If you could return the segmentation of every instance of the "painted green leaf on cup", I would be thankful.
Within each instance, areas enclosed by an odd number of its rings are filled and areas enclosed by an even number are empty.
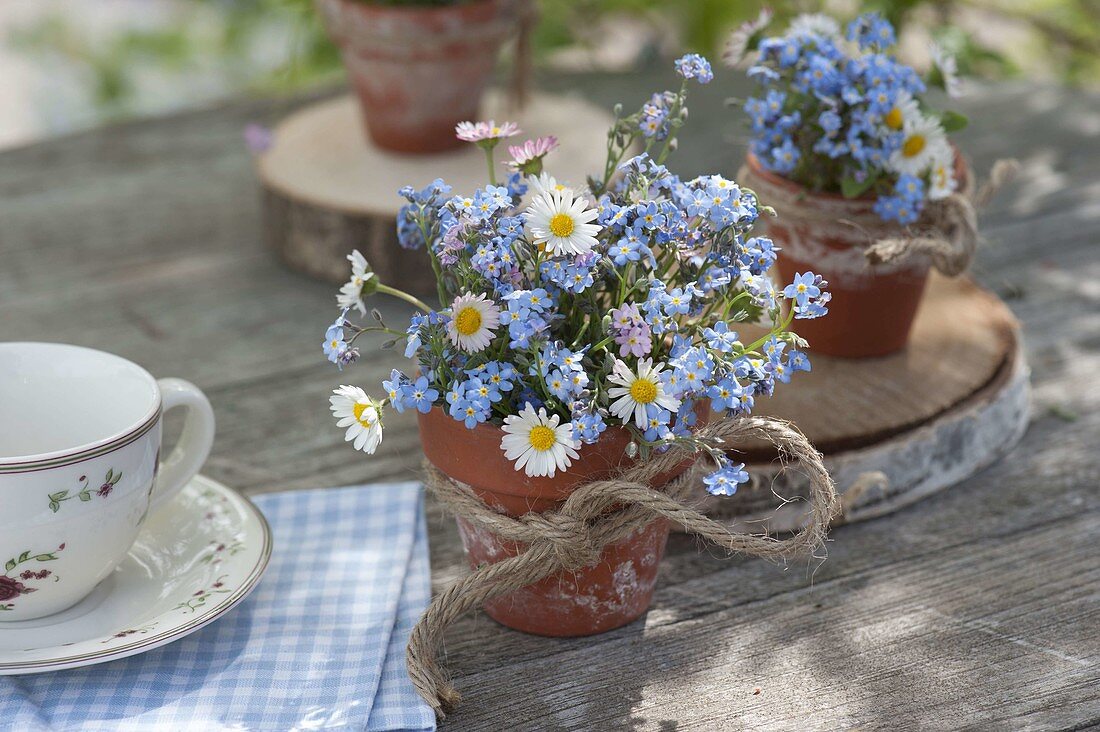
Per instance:
[[[62,490],[48,495],[49,501],[48,505],[51,511],[56,513],[60,510],[62,502],[77,498],[81,502],[90,502],[94,496],[105,498],[110,494],[124,473],[109,467],[105,475],[104,482],[97,488],[92,488],[87,476],[81,476],[79,480],[83,483],[76,495],[71,495],[69,489]]]

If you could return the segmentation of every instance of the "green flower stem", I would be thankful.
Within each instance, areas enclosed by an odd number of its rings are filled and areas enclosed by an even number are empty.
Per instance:
[[[668,117],[670,126],[669,133],[664,142],[663,148],[655,160],[659,166],[663,164],[671,150],[671,146],[672,142],[675,138],[675,134],[680,124],[679,116],[686,100],[687,88],[687,80],[685,79],[681,84],[680,92],[677,96],[677,100],[672,110],[669,111]]]
[[[591,318],[585,318],[583,320],[577,336],[573,341],[571,345],[571,349],[576,349],[587,332],[591,324]]]
[[[348,341],[349,345],[353,344],[358,337],[364,333],[371,332],[381,332],[396,336],[403,337],[407,335],[405,332],[392,329],[387,327],[377,326],[371,326],[359,329]]]
[[[436,281],[437,290],[437,294],[442,308],[446,300],[446,294],[443,282],[442,271],[441,266],[435,253],[429,244],[426,248],[429,254],[430,261]]]
[[[626,140],[621,148],[613,158],[609,158],[609,162],[606,167],[604,179],[602,183],[602,187],[605,191],[607,187],[618,168],[625,154],[633,145],[637,137],[637,134],[632,134]]]
[[[752,299],[751,293],[746,291],[742,291],[728,301],[719,314],[719,320],[725,320],[729,312],[736,303],[744,298]]]
[[[534,245],[533,257],[534,261],[533,278],[535,289],[541,287],[541,274],[542,252],[537,245]]]
[[[422,310],[426,313],[433,312],[432,308],[414,296],[404,292],[380,283],[377,287],[376,292],[393,296],[403,300]]]
[[[492,146],[484,146],[485,150],[490,184],[494,186],[498,185],[496,179],[495,174],[493,148]]]
[[[446,294],[442,274],[442,270],[436,254],[432,246],[432,237],[425,224],[424,210],[424,206],[421,204],[417,218],[417,224],[424,242],[431,264],[435,277],[437,289],[437,293],[441,306],[446,302]]]
[[[795,312],[793,306],[789,311],[781,326],[778,329],[774,328],[766,335],[758,339],[745,349],[745,353],[755,351],[766,343],[771,338],[787,330],[793,320]]]
[[[634,262],[631,262],[628,266],[626,274],[620,279],[620,284],[617,299],[619,305],[621,305],[624,301],[628,291],[626,288],[627,281],[631,279],[634,274]]]
[[[540,385],[546,398],[545,403],[550,409],[551,413],[557,412],[561,416],[566,417],[570,414],[569,410],[550,392],[543,375],[543,369],[541,359],[537,356],[535,357],[536,375]]]
[[[599,350],[606,349],[606,346],[614,340],[614,336],[608,336],[599,342],[592,348],[591,352],[594,353]]]

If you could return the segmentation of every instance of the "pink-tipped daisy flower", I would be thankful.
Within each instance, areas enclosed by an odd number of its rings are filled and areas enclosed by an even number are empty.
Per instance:
[[[468,142],[480,143],[488,141],[495,141],[518,134],[520,130],[517,124],[513,122],[504,122],[498,125],[493,119],[488,121],[471,122],[467,121],[458,123],[455,129],[458,139]]]
[[[543,158],[558,147],[558,140],[553,135],[526,141],[519,145],[512,145],[508,147],[512,160],[506,164],[510,169],[536,175],[541,172]]]

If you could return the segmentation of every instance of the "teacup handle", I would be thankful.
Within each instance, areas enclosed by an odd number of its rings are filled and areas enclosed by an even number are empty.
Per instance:
[[[174,377],[157,380],[161,393],[164,412],[176,407],[185,407],[188,412],[181,436],[169,455],[162,460],[151,499],[150,510],[154,511],[177,494],[197,474],[209,455],[215,434],[215,419],[211,405],[202,391],[189,382]]]

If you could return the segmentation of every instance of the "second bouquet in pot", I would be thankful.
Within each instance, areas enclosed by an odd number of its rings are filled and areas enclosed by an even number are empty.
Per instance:
[[[743,103],[751,125],[750,151],[739,178],[767,199],[780,215],[768,228],[783,252],[779,269],[788,275],[809,265],[833,283],[833,316],[807,328],[805,334],[817,352],[846,357],[882,356],[905,347],[931,265],[927,256],[891,256],[888,262],[874,256],[874,244],[885,241],[904,243],[931,236],[941,240],[954,235],[956,218],[968,230],[975,227],[971,205],[960,194],[969,186],[969,171],[946,135],[967,123],[960,114],[935,110],[923,98],[928,85],[915,70],[890,54],[895,42],[893,26],[874,12],[854,19],[844,32],[832,17],[806,14],[795,19],[785,34],[761,39],[748,74],[761,88]],[[935,79],[950,91],[958,87],[953,60],[936,47],[932,54],[938,63]],[[740,61],[746,35],[760,29],[750,25],[740,31],[727,62]]]
[[[768,275],[777,257],[771,241],[751,234],[763,206],[752,192],[716,174],[681,180],[663,165],[685,120],[688,83],[711,81],[710,65],[693,54],[678,60],[681,89],[654,95],[637,113],[618,117],[609,134],[607,164],[579,188],[557,180],[542,169],[556,142],[548,137],[510,146],[506,180],[498,181],[495,151],[503,139],[519,134],[514,124],[460,124],[459,134],[486,151],[489,184],[473,192],[454,192],[439,179],[423,190],[403,189],[408,202],[397,222],[403,244],[427,247],[438,280],[439,311],[378,281],[363,258],[352,254],[353,276],[337,298],[344,310],[325,336],[325,353],[341,367],[359,358],[355,340],[365,333],[380,330],[398,337],[413,365],[405,372],[393,371],[378,399],[353,386],[342,386],[331,398],[332,411],[354,446],[372,453],[383,437],[384,410],[417,410],[426,459],[451,480],[469,486],[485,504],[512,517],[555,509],[580,485],[608,477],[677,443],[713,456],[717,468],[704,480],[712,494],[731,495],[748,478],[743,465],[731,463],[723,447],[698,438],[698,430],[714,414],[743,414],[810,363],[790,325],[826,314],[825,282],[805,271],[781,288]],[[618,627],[638,617],[649,605],[668,532],[667,522],[660,520],[603,550],[599,561],[578,571],[559,574],[489,601],[484,609],[499,622],[524,631],[550,635],[585,635]],[[420,309],[404,331],[382,324],[352,325],[350,311],[367,314],[363,299],[376,292],[402,297]],[[515,555],[521,548],[459,520],[464,543],[473,567]],[[765,324],[764,335],[746,342],[737,331],[746,320]],[[677,476],[675,469],[654,479],[655,487]]]

